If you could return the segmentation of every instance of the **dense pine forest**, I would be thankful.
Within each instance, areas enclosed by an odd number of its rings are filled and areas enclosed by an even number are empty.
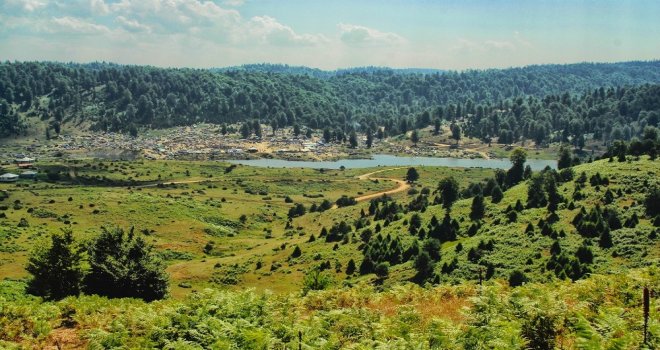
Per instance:
[[[552,141],[571,141],[579,147],[587,136],[606,141],[641,136],[645,125],[657,126],[660,109],[660,68],[660,61],[601,64],[544,65],[500,70],[448,71],[382,69],[373,67],[327,72],[308,68],[271,65],[255,65],[215,70],[168,69],[143,66],[126,66],[106,63],[74,64],[42,62],[7,62],[0,64],[0,136],[20,135],[30,130],[30,118],[37,118],[48,123],[50,132],[57,134],[63,125],[68,124],[96,130],[134,133],[143,128],[161,128],[205,122],[222,124],[258,120],[274,127],[303,126],[314,129],[328,129],[340,137],[354,131],[372,133],[382,129],[384,135],[395,135],[432,124],[437,120],[459,120],[464,123],[464,134],[488,141],[497,138],[501,144],[530,139],[539,144]]]

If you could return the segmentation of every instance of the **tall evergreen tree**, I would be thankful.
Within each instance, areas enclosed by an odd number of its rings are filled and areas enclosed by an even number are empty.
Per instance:
[[[405,179],[408,183],[412,183],[418,180],[419,179],[419,175],[417,171],[414,167],[410,167],[407,172],[406,175]]]
[[[439,182],[438,187],[438,191],[440,192],[443,205],[443,207],[449,209],[458,198],[459,196],[459,187],[458,183],[455,178],[450,176],[443,179]]]
[[[133,227],[127,233],[121,228],[107,229],[103,227],[100,235],[90,245],[88,251],[90,270],[85,279],[86,293],[107,296],[113,298],[126,297],[139,298],[148,301],[164,298],[167,293],[168,277],[164,270],[164,264],[153,254],[152,249],[141,236],[135,235]]]
[[[81,291],[82,287],[83,271],[81,265],[82,257],[80,249],[75,244],[71,230],[65,230],[61,233],[56,233],[51,236],[51,245],[48,247],[39,247],[33,252],[29,258],[26,270],[33,276],[28,285],[28,291],[33,294],[38,295],[50,300],[55,300],[63,298],[67,296],[78,295]]]
[[[547,200],[546,195],[544,189],[544,177],[540,174],[534,174],[530,180],[528,188],[527,205],[528,208],[537,208],[545,206],[547,204]]]
[[[512,166],[507,172],[506,183],[507,181],[507,188],[515,185],[522,181],[524,173],[524,164],[526,161],[527,156],[526,151],[520,148],[516,148],[510,155],[510,159]]]
[[[473,198],[473,200],[471,206],[470,218],[476,221],[482,219],[485,213],[485,210],[484,199],[482,195],[478,195]]]

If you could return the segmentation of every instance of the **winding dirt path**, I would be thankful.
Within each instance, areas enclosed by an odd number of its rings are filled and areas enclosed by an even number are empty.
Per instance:
[[[372,177],[372,175],[382,172],[406,168],[404,167],[400,167],[394,168],[385,169],[361,175],[356,178],[363,180],[368,180],[391,181],[397,183],[397,187],[393,189],[356,197],[356,201],[360,202],[380,197],[386,194],[392,194],[408,190],[411,186],[406,181],[398,179],[392,178]]]
[[[167,185],[180,184],[191,184],[196,183],[209,182],[220,181],[220,180],[212,178],[207,178],[209,179],[195,180],[171,181],[169,182],[161,182],[149,184],[134,186],[135,188],[139,188],[156,187],[160,185],[167,186]]]
[[[361,196],[355,198],[357,202],[365,201],[380,197],[384,195],[394,194],[408,190],[411,186],[406,181],[394,178],[372,177],[374,175],[383,172],[407,168],[405,167],[399,167],[393,168],[384,169],[357,176],[357,179],[362,180],[366,180],[391,181],[396,183],[398,186],[392,189],[369,194]],[[161,185],[165,186],[175,184],[189,184],[207,182],[219,181],[218,179],[208,178],[209,179],[188,180],[164,182],[135,186],[137,188],[157,187],[157,186]]]

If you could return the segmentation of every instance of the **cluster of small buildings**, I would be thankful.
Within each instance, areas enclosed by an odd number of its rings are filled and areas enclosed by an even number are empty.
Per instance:
[[[28,157],[24,155],[17,155],[16,159],[14,159],[14,163],[18,169],[25,169],[20,174],[16,174],[9,172],[0,175],[0,182],[16,182],[20,178],[29,179],[33,179],[37,177],[37,173],[34,169],[34,165],[35,159]]]
[[[111,151],[127,151],[137,153],[149,159],[226,158],[243,157],[247,154],[266,153],[287,154],[292,153],[306,153],[312,155],[327,152],[322,142],[313,142],[305,137],[280,134],[261,138],[253,137],[246,139],[239,139],[232,135],[222,135],[218,126],[203,124],[184,127],[176,127],[171,129],[154,131],[136,138],[117,133],[96,133],[74,136],[59,136],[59,142],[49,148],[49,152],[76,153],[83,153],[106,150]]]

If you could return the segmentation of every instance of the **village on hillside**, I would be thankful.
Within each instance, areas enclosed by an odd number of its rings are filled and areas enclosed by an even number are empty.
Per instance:
[[[194,124],[196,125],[149,131],[134,137],[127,134],[107,132],[64,133],[49,140],[37,139],[26,139],[10,146],[0,144],[0,162],[5,165],[13,164],[17,158],[31,157],[39,159],[64,158],[135,159],[166,160],[213,160],[271,158],[291,160],[331,160],[343,158],[369,158],[373,154],[390,154],[410,156],[422,156],[468,158],[488,158],[498,156],[487,150],[477,149],[473,142],[462,141],[460,148],[444,139],[441,144],[436,140],[424,139],[416,144],[411,143],[406,136],[396,138],[374,139],[372,147],[366,148],[366,135],[358,135],[358,146],[352,149],[347,142],[324,142],[322,133],[318,132],[295,136],[291,130],[281,129],[274,133],[265,127],[261,137],[253,136],[243,139],[239,133],[221,134],[219,125],[207,124]]]

